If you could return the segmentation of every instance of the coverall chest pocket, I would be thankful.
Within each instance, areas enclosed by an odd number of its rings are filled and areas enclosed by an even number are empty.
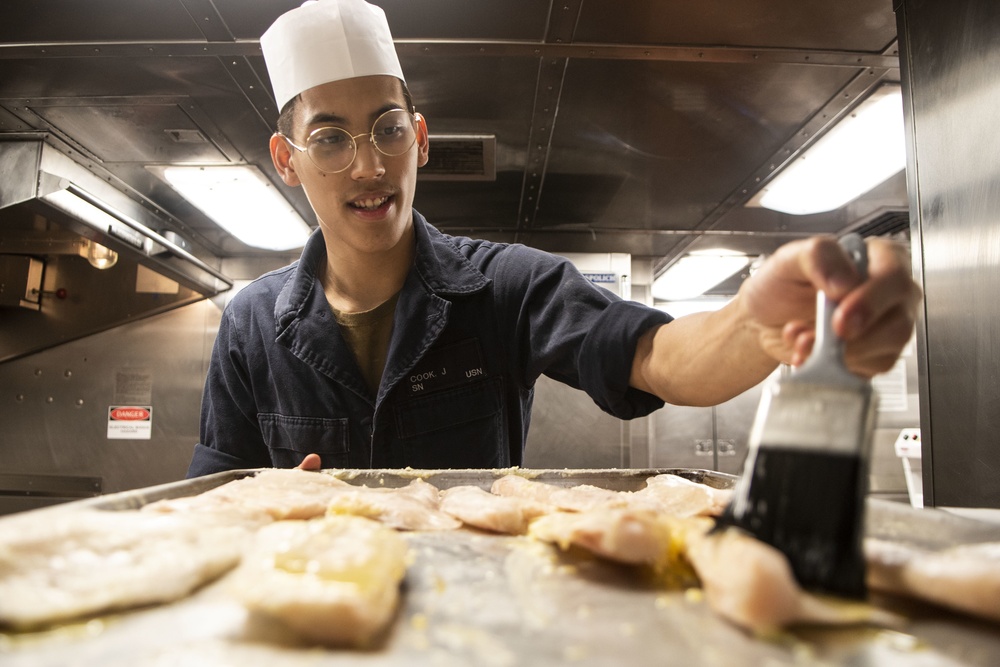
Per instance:
[[[493,377],[466,385],[436,392],[404,401],[395,410],[397,433],[409,466],[425,468],[507,467],[510,459],[503,415],[502,383],[500,378]]]
[[[298,466],[307,454],[314,453],[320,455],[323,468],[344,467],[348,466],[349,439],[347,418],[322,418],[289,416],[272,413],[260,413],[257,418],[265,441],[268,447],[273,465],[285,468]]]

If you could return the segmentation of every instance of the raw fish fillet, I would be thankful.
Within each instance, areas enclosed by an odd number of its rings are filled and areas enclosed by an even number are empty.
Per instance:
[[[328,516],[314,520],[277,522],[260,529],[253,547],[228,582],[229,589],[248,609],[279,619],[305,639],[330,646],[364,647],[372,643],[393,618],[399,600],[399,585],[405,574],[408,550],[406,543],[395,531],[369,519],[353,516]]]
[[[221,524],[207,517],[190,514],[161,514],[132,511],[52,511],[12,518],[0,523],[0,623],[21,627],[35,626],[105,611],[179,599],[235,566],[252,533],[244,527]]]
[[[919,599],[995,621],[1000,621],[1000,543],[994,542],[961,545],[937,551],[927,551],[897,543],[868,539],[865,543],[865,551],[868,568],[868,585],[873,589]]]
[[[708,605],[716,613],[737,625],[761,635],[773,633],[787,626],[800,624],[844,625],[866,623],[894,625],[899,622],[895,616],[862,603],[817,597],[801,589],[794,577],[786,557],[778,550],[735,529],[728,529],[717,533],[695,530],[688,531],[684,539],[686,556],[700,579]]]
[[[647,511],[618,508],[601,508],[584,512],[558,512],[546,515],[532,522],[528,533],[536,539],[557,544],[564,550],[573,545],[580,547],[604,558],[627,564],[657,564],[668,556],[670,544],[670,530],[666,523],[659,521],[655,514]]]
[[[323,515],[334,496],[354,489],[354,486],[325,473],[295,469],[265,469],[253,476],[236,480],[194,496],[158,501],[143,507],[143,511],[156,512],[185,512],[189,511],[222,513],[231,512],[262,520],[307,519]]]
[[[390,526],[402,530],[452,530],[461,527],[461,521],[439,510],[439,491],[435,486],[416,478],[407,486],[400,488],[374,488],[349,486],[347,491],[335,495],[327,506],[327,515],[346,514],[355,515],[377,520]]]
[[[441,510],[468,525],[478,528],[504,534],[519,535],[526,532],[530,521],[553,510],[551,506],[534,501],[512,496],[508,497],[495,495],[475,486],[452,487],[441,493]]]

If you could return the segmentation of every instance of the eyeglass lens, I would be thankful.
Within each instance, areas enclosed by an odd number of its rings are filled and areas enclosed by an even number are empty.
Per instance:
[[[306,144],[306,149],[310,158],[319,169],[332,173],[343,171],[353,163],[357,150],[356,138],[342,128],[326,127],[315,130],[309,137]],[[410,113],[402,109],[395,109],[382,114],[373,125],[370,136],[374,141],[375,149],[387,156],[396,156],[405,153],[414,143],[416,136],[413,118]],[[365,133],[357,138],[369,136]]]

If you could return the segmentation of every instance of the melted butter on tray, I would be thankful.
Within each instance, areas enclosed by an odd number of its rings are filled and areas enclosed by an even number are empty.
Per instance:
[[[345,523],[317,521],[290,525],[293,530],[282,536],[271,558],[271,564],[275,569],[292,574],[306,575],[328,582],[348,583],[366,589],[381,585],[385,577],[398,579],[402,577],[401,565],[405,565],[382,539],[351,539],[348,530],[355,530],[358,523]]]
[[[114,617],[109,615],[103,617],[62,624],[39,630],[14,631],[0,633],[0,653],[29,648],[36,645],[42,645],[52,642],[86,640],[101,635],[105,630]]]

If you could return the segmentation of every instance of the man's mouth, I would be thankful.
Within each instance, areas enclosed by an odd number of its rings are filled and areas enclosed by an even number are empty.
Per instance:
[[[361,199],[349,202],[349,206],[360,210],[373,211],[385,205],[390,200],[391,196],[382,196],[378,197]]]

